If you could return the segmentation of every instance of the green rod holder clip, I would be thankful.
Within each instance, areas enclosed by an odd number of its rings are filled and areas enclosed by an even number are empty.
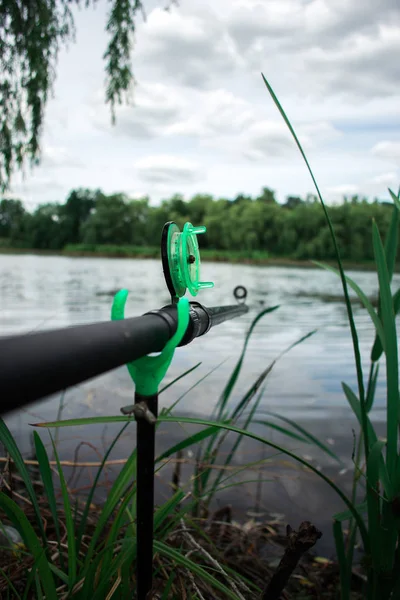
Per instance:
[[[187,329],[189,322],[189,300],[184,297],[179,299],[177,306],[178,316],[178,324],[176,332],[167,343],[161,353],[156,356],[146,356],[138,359],[127,364],[128,371],[135,385],[136,394],[137,393],[143,396],[151,396],[158,393],[158,388],[166,373],[171,363],[176,348],[181,341]],[[114,298],[111,314],[112,320],[119,320],[125,318],[125,306],[129,292],[125,289],[118,291]]]

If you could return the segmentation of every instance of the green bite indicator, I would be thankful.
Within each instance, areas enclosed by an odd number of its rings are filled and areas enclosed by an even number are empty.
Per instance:
[[[204,282],[200,281],[200,256],[197,235],[204,233],[207,228],[203,226],[195,227],[190,223],[186,223],[182,232],[175,222],[169,222],[164,226],[161,244],[161,250],[164,273],[167,285],[172,297],[176,299],[182,297],[188,288],[191,295],[196,296],[200,289],[210,288],[214,287],[214,282]]]

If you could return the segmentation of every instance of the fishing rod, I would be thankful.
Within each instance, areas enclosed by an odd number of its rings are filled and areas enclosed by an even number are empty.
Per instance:
[[[0,414],[4,414],[83,382],[152,353],[161,351],[177,330],[178,319],[177,310],[178,300],[189,290],[194,297],[200,289],[213,287],[213,282],[200,282],[200,257],[196,235],[204,232],[205,228],[189,228],[181,232],[175,223],[170,222],[164,225],[161,242],[161,253],[164,276],[171,298],[171,304],[137,317],[9,336],[0,337]],[[246,313],[250,309],[245,303],[247,292],[243,286],[238,286],[233,290],[237,305],[206,307],[198,302],[190,302],[188,327],[178,345],[182,346],[207,333],[212,327]]]
[[[189,302],[185,296],[187,290],[194,297],[202,289],[214,287],[213,282],[200,282],[200,257],[197,236],[205,232],[206,227],[193,227],[191,223],[185,223],[182,232],[172,220],[164,225],[161,238],[161,256],[165,281],[171,296],[171,304],[138,317],[125,319],[125,307],[128,291],[122,290],[116,294],[111,311],[112,321],[0,338],[0,415],[11,411],[126,364],[135,385],[134,404],[120,410],[125,414],[133,414],[137,423],[136,519],[137,543],[136,579],[137,583],[136,600],[147,600],[152,589],[155,437],[155,429],[158,413],[158,386],[168,370],[176,347],[185,345],[205,334],[214,326],[247,313],[249,308],[245,303],[247,292],[243,286],[236,286],[233,292],[238,304],[208,308],[195,301]],[[158,356],[148,356],[159,351]]]

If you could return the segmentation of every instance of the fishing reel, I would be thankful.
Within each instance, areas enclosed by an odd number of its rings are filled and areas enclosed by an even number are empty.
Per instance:
[[[167,286],[172,298],[172,302],[176,303],[179,298],[183,297],[188,289],[192,296],[196,296],[199,290],[215,287],[213,282],[200,281],[200,265],[201,265],[199,248],[197,236],[206,232],[206,227],[202,226],[195,227],[189,222],[185,224],[182,231],[175,222],[171,221],[165,224],[163,228],[161,240],[161,253],[164,276]],[[239,304],[244,304],[247,296],[247,289],[243,286],[236,286],[233,292],[235,298]]]
[[[199,247],[197,239],[197,235],[207,232],[204,226],[195,227],[190,223],[186,223],[181,231],[176,223],[171,221],[165,224],[162,232],[161,245],[161,252],[162,262],[165,280],[174,303],[185,294],[188,289],[191,295],[196,296],[200,289],[205,289],[214,287],[214,283],[200,281],[200,264],[201,266]]]

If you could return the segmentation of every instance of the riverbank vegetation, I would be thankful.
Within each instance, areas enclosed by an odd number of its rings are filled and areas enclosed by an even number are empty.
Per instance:
[[[216,198],[206,194],[199,194],[187,200],[178,194],[161,202],[160,206],[152,206],[148,197],[134,200],[121,193],[106,195],[99,190],[74,189],[63,204],[43,204],[30,213],[19,200],[7,199],[0,200],[0,248],[63,251],[79,255],[91,253],[106,256],[158,256],[160,233],[165,221],[174,220],[181,226],[187,221],[207,226],[207,233],[200,241],[204,256],[219,260],[262,262],[278,258],[301,261],[312,259],[335,260],[335,251],[329,229],[317,197],[288,197],[283,205],[278,203],[272,190],[265,187],[257,197],[240,194],[234,199]],[[383,237],[387,233],[391,216],[391,204],[376,199],[370,203],[365,197],[343,198],[343,204],[331,207],[329,212],[343,260],[358,263],[373,262],[374,256],[370,236],[371,221],[375,220]]]
[[[166,423],[197,426],[201,429],[157,457],[155,468],[159,471],[164,461],[194,447],[197,465],[192,476],[185,481],[177,470],[173,479],[170,498],[155,510],[154,561],[154,599],[188,598],[196,600],[217,598],[279,600],[284,586],[286,597],[302,599],[337,599],[397,600],[400,596],[400,455],[398,442],[400,421],[398,341],[395,318],[400,309],[400,290],[392,291],[392,279],[397,255],[400,197],[391,190],[392,206],[346,202],[341,211],[370,210],[363,234],[352,222],[348,230],[339,227],[335,220],[336,208],[327,210],[315,179],[295,132],[269,84],[264,81],[305,161],[316,188],[322,209],[312,229],[313,237],[327,233],[321,248],[330,248],[337,262],[337,270],[320,264],[341,278],[354,352],[357,386],[355,390],[342,381],[343,392],[358,423],[352,459],[354,466],[352,490],[348,494],[322,471],[299,454],[271,441],[267,431],[274,427],[290,439],[309,444],[338,461],[332,450],[294,421],[266,413],[261,403],[267,378],[277,361],[266,366],[239,401],[233,405],[231,395],[242,368],[248,340],[258,321],[279,307],[267,307],[253,322],[245,341],[242,353],[209,419],[183,417],[175,414],[176,405],[162,411],[157,421],[157,428]],[[2,566],[0,584],[7,598],[73,598],[98,600],[135,597],[136,524],[135,520],[136,482],[136,449],[127,459],[101,506],[94,506],[94,492],[116,439],[104,455],[88,495],[82,504],[71,494],[54,444],[57,492],[47,451],[40,436],[35,432],[35,449],[42,491],[41,496],[5,423],[0,422],[0,439],[6,450],[9,465],[15,465],[25,493],[12,489],[11,478],[3,475],[0,496],[1,522],[16,528],[23,542],[8,549],[9,563]],[[343,511],[331,516],[338,562],[332,567],[315,569],[316,561],[303,562],[290,578],[301,557],[318,540],[319,532],[308,520],[309,514],[294,533],[289,527],[282,539],[281,562],[272,569],[263,550],[278,534],[271,523],[262,523],[263,543],[259,536],[260,529],[240,527],[235,531],[228,511],[209,517],[210,502],[222,488],[233,484],[228,467],[244,438],[249,438],[300,465],[324,481],[342,499]],[[379,296],[376,310],[358,285],[344,273],[342,259],[352,246],[351,235],[365,242],[363,259],[373,257],[376,267]],[[361,358],[358,334],[348,287],[353,289],[371,318],[375,331],[371,344],[369,369],[365,372]],[[371,418],[381,360],[385,369],[386,419],[386,437],[379,440]],[[124,423],[121,431],[134,424],[131,416],[112,415],[36,424],[46,428],[73,427],[95,423]],[[298,210],[317,211],[317,204],[313,201],[293,208],[271,205],[277,214],[291,214]],[[270,213],[268,201],[246,200],[242,207],[258,207],[259,215]],[[220,449],[229,431],[233,445],[228,455],[221,456]],[[241,212],[242,202],[225,209]],[[250,475],[255,464],[240,466]],[[27,499],[30,506],[26,516],[21,507]],[[252,431],[255,424],[263,428],[264,435]],[[283,226],[275,231],[276,239],[285,232]],[[362,560],[356,560],[356,547],[361,550]],[[208,224],[206,217],[191,220]],[[225,221],[218,217],[215,226],[224,225]],[[319,258],[316,244],[311,257]],[[305,342],[311,332],[295,344]]]

